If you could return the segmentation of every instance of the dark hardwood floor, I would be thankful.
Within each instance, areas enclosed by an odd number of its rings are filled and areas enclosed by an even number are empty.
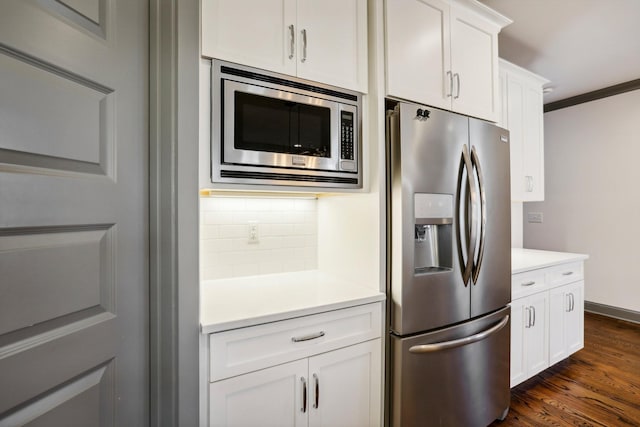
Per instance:
[[[491,427],[521,426],[640,426],[640,325],[585,312],[585,348],[525,382],[512,389],[512,399],[510,412],[504,421],[492,423]]]

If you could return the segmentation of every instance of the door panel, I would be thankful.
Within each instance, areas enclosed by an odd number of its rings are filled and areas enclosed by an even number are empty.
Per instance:
[[[324,0],[320,2],[306,1],[298,1],[298,52],[297,73],[299,77],[322,82],[333,85],[367,92],[367,0]],[[304,38],[301,34],[302,30],[306,31],[307,45],[305,51]]]
[[[416,118],[418,105],[401,103],[400,109],[399,137],[392,140],[392,195],[391,232],[393,237],[391,250],[392,264],[391,270],[392,312],[392,330],[399,335],[403,335],[432,329],[468,319],[470,311],[470,300],[469,287],[462,281],[462,271],[456,248],[457,221],[450,218],[451,223],[445,226],[439,236],[446,245],[440,252],[440,257],[449,259],[448,269],[425,272],[417,271],[415,267],[420,263],[416,248],[416,210],[415,201],[416,195],[432,194],[441,195],[448,201],[448,216],[455,217],[455,201],[458,196],[458,177],[464,144],[468,144],[468,119],[463,116],[435,109],[430,109],[430,119]]]
[[[296,75],[296,45],[300,43],[299,30],[296,24],[296,0],[202,0],[202,55],[291,75]]]
[[[148,168],[147,161],[148,139],[148,6],[146,1],[97,0],[81,2],[74,0],[45,0],[27,1],[3,1],[0,6],[0,203],[0,295],[0,425],[146,425],[148,421],[148,295],[147,291],[148,239]]]
[[[489,123],[474,119],[469,119],[470,148],[476,152],[483,184],[482,194],[485,200],[486,211],[483,252],[477,279],[471,286],[471,318],[502,308],[511,301],[511,278],[510,193],[510,177],[508,132]]]
[[[549,306],[548,293],[544,292],[528,297],[528,301],[531,318],[531,326],[525,332],[525,344],[524,348],[527,367],[527,376],[530,377],[540,372],[549,366],[548,335],[549,331],[548,323],[548,312]]]
[[[0,422],[1,426],[24,425],[30,427],[43,427],[56,426],[75,427],[96,426],[112,415],[101,410],[101,403],[100,394],[112,387],[112,367],[102,367],[83,376],[60,390],[49,394],[46,398],[39,400],[39,403],[35,409],[31,406],[15,412]]]
[[[391,340],[392,392],[391,425],[405,427],[438,425],[445,426],[487,426],[510,406],[509,375],[509,349],[510,343],[509,306],[504,309],[485,317],[434,332],[405,338],[391,336]],[[500,329],[481,340],[451,348],[421,353],[416,347],[470,337],[501,325]]]
[[[309,418],[309,427],[358,426],[380,426],[380,401],[381,391],[379,367],[381,363],[381,345],[380,340],[376,339],[309,358],[310,403]]]
[[[440,0],[387,0],[385,4],[386,32],[387,94],[396,97],[425,103],[440,108],[451,109],[450,26],[450,7],[447,2]]]
[[[451,11],[451,68],[454,72],[455,94],[452,98],[453,108],[461,113],[491,121],[498,121],[498,45],[497,28],[466,9],[452,6]]]
[[[308,367],[307,358],[250,373],[211,383],[209,384],[210,416],[209,425],[213,427],[247,427],[251,426],[292,427],[307,425],[308,413],[310,406],[310,382],[307,377]],[[306,394],[306,401],[303,401],[303,394]]]

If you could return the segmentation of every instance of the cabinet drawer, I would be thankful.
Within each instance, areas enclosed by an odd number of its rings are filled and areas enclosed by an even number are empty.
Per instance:
[[[381,316],[382,311],[381,303],[375,303],[282,321],[217,333],[209,335],[209,357],[210,371],[209,378],[211,382],[276,365],[372,339],[380,337],[382,329]]]
[[[578,281],[583,279],[583,262],[575,262],[560,265],[547,269],[546,279],[549,284],[555,286]]]
[[[545,270],[541,269],[514,274],[512,276],[512,300],[532,294],[546,289]]]

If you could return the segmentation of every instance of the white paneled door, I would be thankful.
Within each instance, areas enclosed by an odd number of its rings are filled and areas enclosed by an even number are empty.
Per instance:
[[[148,51],[148,2],[144,0],[3,0],[0,4],[0,426],[143,426],[148,424]]]

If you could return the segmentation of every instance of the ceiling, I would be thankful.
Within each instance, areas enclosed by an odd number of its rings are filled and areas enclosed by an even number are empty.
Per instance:
[[[550,80],[546,86],[554,89],[543,96],[545,104],[640,78],[640,0],[479,0],[484,4],[512,19],[513,23],[503,29],[499,36],[499,56]]]

